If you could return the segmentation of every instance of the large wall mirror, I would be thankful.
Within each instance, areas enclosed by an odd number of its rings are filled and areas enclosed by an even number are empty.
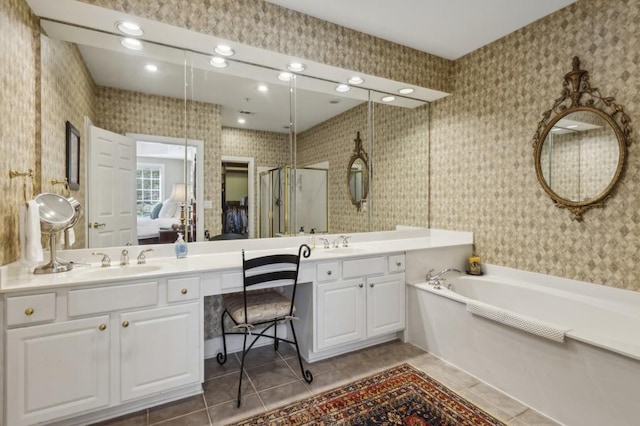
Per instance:
[[[537,177],[541,185],[557,206],[570,210],[576,220],[583,221],[583,213],[591,208],[604,206],[604,202],[611,194],[621,177],[624,170],[631,131],[630,121],[622,106],[616,103],[614,98],[602,96],[598,90],[590,86],[588,72],[580,68],[580,61],[576,56],[573,60],[573,70],[565,75],[562,96],[556,100],[552,108],[544,113],[534,139],[534,157]]]
[[[227,58],[225,62],[213,63],[211,55],[187,46],[180,37],[175,37],[177,47],[143,40],[143,50],[127,49],[113,27],[115,12],[97,8],[98,14],[75,19],[73,13],[65,14],[84,26],[61,23],[62,16],[52,16],[53,22],[42,18],[43,38],[52,42],[46,67],[58,67],[58,73],[65,73],[70,56],[75,56],[86,70],[86,84],[77,84],[77,94],[65,93],[60,102],[75,103],[80,96],[88,106],[77,114],[89,118],[93,127],[86,135],[81,118],[73,120],[76,127],[83,130],[82,141],[94,138],[122,147],[127,137],[135,154],[127,161],[127,173],[117,173],[103,165],[96,167],[84,149],[81,188],[74,196],[86,204],[86,224],[76,226],[76,248],[114,246],[175,241],[175,226],[185,219],[194,221],[192,240],[268,237],[297,234],[299,230],[336,233],[372,231],[371,210],[354,213],[349,191],[345,191],[345,171],[350,165],[354,135],[360,131],[364,151],[373,153],[371,92],[355,83],[349,85],[297,74],[282,75],[265,54],[265,67]],[[407,99],[408,105],[399,102],[401,112],[388,115],[397,126],[383,125],[394,134],[381,140],[393,147],[402,138],[416,142],[416,135],[427,135],[428,117],[419,111],[424,102]],[[43,133],[60,119],[54,104],[43,103],[43,117],[52,123],[43,126]],[[124,214],[114,215],[105,202],[116,199],[132,207]],[[356,194],[360,202],[373,194],[364,187]],[[98,170],[93,186],[87,184],[87,173]],[[121,216],[123,223],[112,228],[111,216]],[[408,224],[402,217],[392,216],[388,220]],[[392,225],[382,224],[374,230],[393,229]],[[206,36],[190,33],[194,41]],[[179,30],[162,27],[168,33]],[[50,4],[33,0],[29,3]],[[355,161],[354,167],[365,166]],[[89,21],[95,30],[86,27]],[[42,99],[51,97],[43,92]]]

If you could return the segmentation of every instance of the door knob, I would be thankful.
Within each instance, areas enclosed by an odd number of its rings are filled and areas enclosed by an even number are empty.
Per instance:
[[[103,223],[93,222],[91,225],[92,228],[101,228],[106,226],[106,223]]]

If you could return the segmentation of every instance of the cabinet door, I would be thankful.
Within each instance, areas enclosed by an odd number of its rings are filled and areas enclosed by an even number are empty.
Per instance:
[[[104,406],[109,405],[110,373],[109,357],[110,349],[109,316],[91,318],[15,329],[6,331],[7,344],[6,411],[8,425],[16,426],[34,424]]]
[[[362,279],[330,283],[317,285],[317,310],[316,337],[317,349],[322,349],[359,340],[363,338],[366,330],[365,325],[364,309],[366,293]]]
[[[121,400],[126,401],[181,386],[200,382],[200,369],[204,362],[201,348],[203,337],[198,302],[175,306],[121,314],[120,319],[120,334]]]
[[[394,274],[392,275],[367,279],[367,337],[371,337],[405,329],[405,274]]]

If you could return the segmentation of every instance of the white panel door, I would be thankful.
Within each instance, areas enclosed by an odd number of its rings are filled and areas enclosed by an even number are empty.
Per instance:
[[[122,314],[120,316],[120,327],[121,347],[120,351],[121,375],[121,400],[126,401],[181,386],[200,382],[200,369],[204,362],[201,355],[200,345],[203,339],[201,329],[199,310],[199,303],[190,303],[175,306]]]
[[[136,207],[136,142],[132,139],[91,125],[89,133],[87,177],[88,177],[87,216],[89,222],[88,241],[88,247],[95,248],[117,246],[123,246],[128,243],[137,244]]]
[[[366,279],[367,289],[367,337],[371,337],[405,329],[405,274],[394,274],[392,275]]]
[[[363,338],[366,330],[364,313],[366,293],[363,283],[363,278],[332,283],[317,284],[317,295],[316,350],[322,349],[359,340]]]
[[[8,330],[6,334],[7,338],[7,402],[6,406],[7,424],[14,426],[29,425],[109,405],[110,373],[110,334],[107,328],[109,316],[91,318]]]

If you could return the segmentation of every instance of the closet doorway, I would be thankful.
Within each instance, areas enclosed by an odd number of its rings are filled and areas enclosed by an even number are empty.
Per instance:
[[[222,227],[220,235],[212,237],[212,239],[232,239],[253,238],[255,202],[254,193],[254,159],[249,157],[242,157],[222,156],[221,179],[222,214],[221,221]]]

